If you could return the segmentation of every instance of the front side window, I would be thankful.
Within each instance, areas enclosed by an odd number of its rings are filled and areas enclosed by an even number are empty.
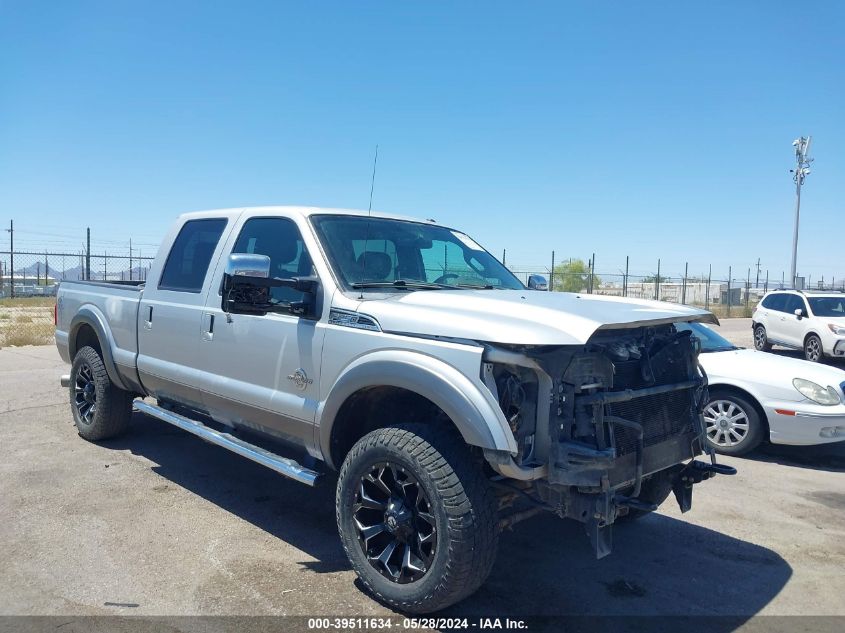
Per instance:
[[[361,216],[319,215],[312,217],[312,222],[342,285],[348,289],[370,285],[385,288],[409,289],[424,284],[432,288],[462,287],[492,289],[525,289],[518,279],[489,253],[464,234],[444,227],[418,222]]]
[[[270,277],[286,278],[308,276],[314,274],[312,261],[307,251],[300,232],[295,223],[287,218],[250,218],[244,225],[231,252],[267,255],[271,259]],[[304,293],[288,287],[276,287],[270,289],[271,302],[282,306],[303,300]]]
[[[809,301],[813,314],[820,317],[845,318],[845,297],[810,297]]]
[[[796,295],[789,294],[791,295],[787,295],[786,304],[783,311],[791,314],[794,313],[796,309],[801,309],[805,316],[808,315],[806,305],[802,298]]]
[[[201,291],[209,266],[213,254],[227,223],[225,218],[190,220],[185,223],[177,236],[169,253],[158,285],[158,289],[197,293]]]

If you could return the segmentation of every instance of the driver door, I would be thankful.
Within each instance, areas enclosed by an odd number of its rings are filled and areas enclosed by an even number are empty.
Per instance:
[[[303,293],[290,288],[271,288],[271,300],[277,307],[265,315],[229,314],[222,311],[222,274],[229,253],[249,253],[267,255],[271,261],[271,276],[287,278],[314,274],[312,262],[297,225],[290,217],[249,217],[233,235],[231,248],[221,260],[206,302],[201,332],[200,351],[203,367],[207,373],[203,397],[205,408],[215,420],[228,424],[246,426],[294,444],[307,446],[313,441],[313,428],[319,393],[319,356],[325,331],[316,321],[289,313],[290,303],[303,300]]]

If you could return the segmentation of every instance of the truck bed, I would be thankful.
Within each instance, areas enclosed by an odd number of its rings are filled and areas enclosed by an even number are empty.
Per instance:
[[[97,330],[97,322],[102,326],[98,334],[104,333],[109,340],[109,345],[117,371],[122,375],[128,375],[137,380],[136,358],[138,350],[137,341],[138,312],[140,300],[143,292],[143,284],[139,282],[119,283],[92,281],[62,281],[57,292],[57,316],[56,339],[60,354],[66,362],[71,362],[69,350],[69,335],[80,318],[92,321],[91,325]]]

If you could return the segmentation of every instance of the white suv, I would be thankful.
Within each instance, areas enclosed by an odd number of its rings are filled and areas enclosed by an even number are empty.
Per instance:
[[[792,290],[778,290],[767,293],[752,315],[752,325],[756,350],[769,351],[773,344],[803,350],[805,358],[816,363],[825,356],[845,357],[845,293],[835,292],[808,292]]]

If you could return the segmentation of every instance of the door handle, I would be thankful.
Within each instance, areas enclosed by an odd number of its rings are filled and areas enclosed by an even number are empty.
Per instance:
[[[214,314],[206,313],[203,318],[204,322],[203,324],[202,339],[208,341],[214,340],[213,339],[214,323],[215,319]]]
[[[144,328],[148,330],[152,328],[153,305],[149,305],[147,308],[147,317],[144,323]]]

